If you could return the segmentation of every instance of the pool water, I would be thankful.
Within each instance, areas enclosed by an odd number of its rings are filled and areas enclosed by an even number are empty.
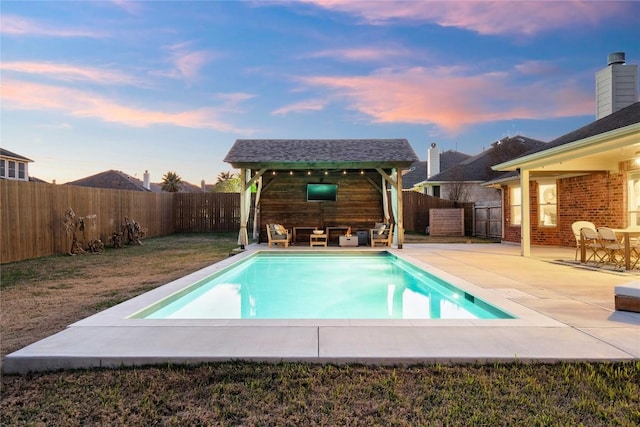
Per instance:
[[[165,299],[143,310],[131,317],[153,319],[480,319],[513,318],[509,314],[459,289],[453,285],[387,252],[375,253],[269,253],[256,254]]]

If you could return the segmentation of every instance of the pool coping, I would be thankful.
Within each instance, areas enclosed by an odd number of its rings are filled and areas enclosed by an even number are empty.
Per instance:
[[[386,363],[510,361],[605,360],[632,360],[640,357],[640,350],[636,353],[602,339],[602,334],[593,334],[549,317],[507,297],[503,293],[479,286],[394,248],[367,248],[337,249],[344,252],[387,251],[514,315],[517,319],[351,320],[243,320],[135,319],[128,316],[206,277],[259,252],[274,250],[251,244],[247,250],[75,323],[63,331],[37,342],[6,356],[3,365],[4,373],[99,367],[135,366],[162,363],[197,363],[222,360],[297,361],[344,363]],[[290,251],[334,252],[336,248],[327,249],[294,247]]]

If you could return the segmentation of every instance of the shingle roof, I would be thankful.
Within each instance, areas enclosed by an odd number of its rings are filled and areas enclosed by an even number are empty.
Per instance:
[[[101,188],[140,191],[162,192],[162,184],[154,183],[150,183],[150,190],[145,189],[142,181],[121,171],[113,170],[109,170],[97,174],[74,181],[65,184],[72,185],[96,188]],[[201,188],[187,182],[183,181],[179,192],[187,193],[196,192],[202,192]]]
[[[419,161],[412,164],[409,171],[403,177],[403,188],[407,189],[411,189],[414,185],[427,179],[427,161]],[[448,150],[440,154],[440,170],[444,171],[471,157],[470,155],[452,150]]]
[[[246,167],[274,167],[279,165],[283,167],[307,167],[315,165],[319,167],[328,165],[349,164],[384,164],[400,166],[408,166],[419,159],[406,139],[306,139],[296,140],[274,139],[238,139],[233,145],[224,160],[237,168]]]
[[[544,148],[547,145],[541,141],[518,135],[513,137],[504,138],[492,144],[490,148],[477,155],[467,159],[460,163],[428,179],[427,182],[444,182],[467,181],[483,182],[495,179],[500,176],[503,172],[492,171],[491,166],[520,156],[520,153],[534,149]]]
[[[559,137],[540,147],[531,150],[518,156],[517,158],[523,157],[557,147],[566,144],[625,127],[633,124],[640,123],[640,102],[637,102],[618,111]]]
[[[21,155],[17,154],[3,148],[0,148],[0,154],[1,156],[13,158],[27,162],[32,162],[34,161],[30,159]]]
[[[114,170],[109,170],[97,174],[67,183],[65,184],[80,186],[98,188],[117,189],[139,191],[151,191],[144,188],[142,181],[135,178],[120,171]]]

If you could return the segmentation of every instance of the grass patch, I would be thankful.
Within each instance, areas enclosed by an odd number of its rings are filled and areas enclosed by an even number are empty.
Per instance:
[[[113,370],[88,370],[3,377],[2,425],[49,425],[88,424],[141,426],[146,425],[347,425],[360,426],[383,425],[561,425],[636,426],[640,421],[640,363],[559,363],[555,364],[425,365],[398,367],[376,367],[357,365],[328,365],[293,363],[274,364],[241,362],[225,362],[192,366],[171,366]]]

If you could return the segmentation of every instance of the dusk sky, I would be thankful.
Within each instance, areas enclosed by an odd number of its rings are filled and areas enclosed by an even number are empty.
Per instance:
[[[234,170],[222,161],[235,139],[308,138],[407,138],[422,161],[430,144],[471,154],[479,153],[497,139],[518,134],[548,141],[595,120],[595,71],[605,67],[608,53],[624,51],[629,64],[640,64],[640,2],[570,1],[495,2],[347,1],[330,0],[272,1],[1,1],[1,147],[34,160],[28,173],[43,180],[64,183],[114,168],[141,179],[146,169],[155,183],[169,170],[192,183],[214,183],[219,172]]]

